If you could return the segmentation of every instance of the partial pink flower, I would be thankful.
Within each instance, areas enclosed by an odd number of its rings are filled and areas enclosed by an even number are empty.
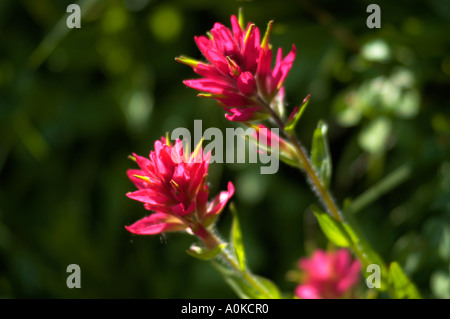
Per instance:
[[[335,299],[345,297],[350,297],[353,288],[358,282],[360,277],[361,265],[358,260],[352,260],[350,252],[344,248],[333,252],[328,252],[321,250],[316,250],[313,254],[311,258],[301,258],[298,265],[303,272],[304,278],[303,283],[296,288],[295,293],[299,298],[306,299]]]
[[[203,92],[198,96],[213,98],[227,111],[226,118],[231,121],[248,121],[269,116],[269,112],[262,103],[270,105],[276,96],[280,95],[276,100],[283,99],[283,91],[282,86],[295,58],[295,45],[292,50],[284,59],[281,47],[278,49],[275,66],[271,69],[272,57],[272,50],[269,44],[269,37],[272,26],[272,21],[270,22],[264,37],[260,42],[260,30],[253,24],[249,23],[245,29],[234,14],[231,18],[231,30],[220,23],[215,23],[208,37],[200,36],[194,38],[197,45],[209,64],[181,56],[175,60],[193,67],[194,72],[203,78],[183,81],[187,86]]]
[[[258,153],[263,153],[268,150],[273,151],[273,148],[278,148],[278,155],[280,159],[289,164],[295,163],[297,159],[297,155],[294,147],[286,140],[280,137],[277,133],[280,130],[275,128],[276,132],[262,124],[257,125],[259,126],[251,125],[255,130],[253,136],[256,140],[256,142],[259,146]]]
[[[234,193],[234,187],[232,183],[228,182],[228,190],[221,193],[208,204],[209,189],[206,180],[210,157],[210,153],[204,155],[200,146],[189,156],[184,153],[182,141],[177,140],[173,146],[164,138],[155,142],[154,149],[147,158],[132,154],[140,169],[131,169],[126,173],[139,190],[126,194],[130,198],[142,202],[147,210],[155,211],[150,215],[125,228],[130,232],[141,235],[152,235],[167,232],[186,230],[196,233],[198,227],[207,227],[213,223],[228,201]]]

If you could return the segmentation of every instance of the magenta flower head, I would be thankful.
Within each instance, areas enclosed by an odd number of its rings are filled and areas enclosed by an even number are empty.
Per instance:
[[[184,153],[182,141],[178,139],[173,146],[168,139],[162,138],[154,143],[154,151],[150,152],[149,159],[133,154],[133,158],[141,169],[131,169],[126,173],[139,190],[126,194],[130,198],[142,202],[146,209],[155,212],[144,218],[125,228],[132,233],[140,235],[152,235],[164,232],[171,232],[184,230],[201,236],[201,230],[213,223],[229,199],[234,193],[233,183],[228,182],[228,190],[220,193],[212,202],[208,203],[209,189],[206,180],[210,154],[203,154],[200,144],[191,155]]]
[[[198,96],[213,98],[229,113],[225,115],[228,120],[242,122],[269,117],[270,111],[266,109],[270,107],[280,114],[284,97],[283,83],[293,63],[296,50],[294,45],[289,54],[283,59],[282,49],[278,48],[275,67],[271,70],[272,56],[272,50],[269,44],[269,37],[272,26],[272,20],[269,24],[263,40],[260,42],[260,30],[253,24],[249,23],[245,29],[241,18],[232,15],[231,20],[231,30],[220,23],[215,23],[208,36],[199,36],[194,38],[197,45],[209,63],[199,61],[184,57],[178,57],[177,61],[191,66],[195,72],[203,78],[183,81],[187,86],[203,92]]]
[[[303,283],[296,288],[295,293],[297,297],[304,299],[333,299],[351,297],[352,289],[358,282],[361,269],[361,263],[357,260],[352,261],[351,255],[349,251],[344,248],[334,252],[326,252],[322,250],[316,250],[313,254],[311,258],[301,258],[298,265],[303,272],[304,278]]]

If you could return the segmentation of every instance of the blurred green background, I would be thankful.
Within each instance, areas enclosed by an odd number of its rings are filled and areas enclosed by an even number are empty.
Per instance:
[[[375,1],[381,8],[381,29],[368,29],[366,7],[373,1],[277,1],[137,0],[81,1],[82,15],[81,29],[66,28],[66,8],[73,1],[53,0],[2,0],[0,8],[0,298],[235,298],[234,294],[211,265],[188,256],[185,251],[194,240],[187,235],[133,236],[123,228],[148,213],[142,205],[124,196],[135,187],[126,177],[126,170],[136,165],[126,157],[133,152],[147,156],[156,139],[178,127],[193,128],[193,119],[203,119],[203,128],[237,126],[225,120],[223,112],[214,101],[196,98],[196,92],[182,85],[182,80],[197,77],[190,68],[176,62],[174,58],[182,54],[201,59],[193,40],[194,35],[204,34],[218,21],[230,27],[229,17],[242,7],[247,21],[254,21],[263,31],[269,19],[275,20],[271,41],[274,48],[281,46],[286,54],[294,42],[298,50],[296,60],[285,84],[289,111],[310,93],[311,101],[297,128],[298,136],[308,148],[317,120],[324,119],[328,124],[334,174],[331,189],[341,206],[345,199],[353,199],[354,216],[360,223],[368,239],[388,262],[398,260],[426,298],[450,298],[450,101],[450,0]],[[249,264],[254,272],[272,279],[286,292],[293,292],[295,285],[286,274],[296,267],[297,260],[319,247],[326,247],[326,242],[308,206],[316,201],[301,173],[280,163],[280,171],[274,175],[260,175],[258,164],[210,164],[210,196],[215,196],[231,180],[236,186],[234,201],[240,215]],[[66,267],[73,262],[81,267],[81,289],[68,289]],[[227,208],[217,224],[222,235],[227,238],[231,219]],[[361,283],[362,297],[367,292]]]

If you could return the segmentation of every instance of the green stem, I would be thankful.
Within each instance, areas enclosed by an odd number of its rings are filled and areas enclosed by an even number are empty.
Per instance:
[[[306,152],[299,141],[294,134],[295,133],[290,134],[285,130],[283,122],[276,112],[264,100],[259,99],[260,104],[271,114],[271,117],[284,135],[294,147],[300,163],[312,185],[313,189],[324,206],[329,213],[333,217],[340,223],[347,226],[356,238],[356,240],[351,236],[352,243],[351,248],[360,261],[365,265],[372,264],[378,264],[383,271],[382,279],[385,283],[385,287],[390,294],[394,297],[394,288],[390,286],[386,278],[387,268],[385,263],[375,252],[359,231],[352,220],[351,223],[347,223],[328,189],[322,183],[312,165]]]
[[[395,170],[375,185],[370,188],[352,201],[347,209],[349,213],[355,214],[391,190],[407,180],[411,176],[412,170],[412,166],[409,164],[405,164]]]
[[[327,210],[334,218],[340,222],[343,222],[343,218],[341,213],[333,198],[329,192],[324,186],[317,175],[310,161],[308,156],[304,150],[299,140],[292,134],[288,134],[285,129],[283,121],[280,118],[268,104],[261,100],[259,102],[269,111],[273,119],[281,131],[282,134],[287,137],[294,147],[298,157],[301,165],[304,169],[306,174],[310,181],[313,185],[319,198],[324,206]]]
[[[272,299],[272,295],[268,292],[266,288],[262,286],[254,276],[249,271],[241,269],[238,262],[235,257],[231,254],[227,248],[224,248],[220,253],[220,254],[230,267],[232,269],[236,272],[240,274],[247,282],[251,286],[263,296],[268,299]],[[220,245],[224,243],[224,242],[211,232],[199,224],[195,233],[204,243],[208,249],[213,249]]]

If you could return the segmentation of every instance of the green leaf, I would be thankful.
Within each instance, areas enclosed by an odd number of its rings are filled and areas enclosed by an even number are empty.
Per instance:
[[[329,240],[338,246],[343,247],[349,247],[352,243],[351,239],[344,228],[341,225],[335,218],[313,206],[312,209],[317,219],[321,228]]]
[[[318,175],[318,176],[325,188],[328,188],[330,183],[332,172],[331,156],[329,150],[328,141],[326,136],[328,127],[326,123],[322,121],[319,121],[316,129],[314,132],[312,143],[311,160],[313,166]]]
[[[37,69],[51,54],[62,40],[72,29],[67,27],[67,15],[63,15],[61,18],[52,29],[43,39],[40,43],[38,47],[32,52],[29,59],[29,63],[33,69]],[[85,17],[94,7],[97,4],[98,0],[81,0],[76,3],[80,6],[81,12],[81,17]]]
[[[421,299],[420,293],[416,287],[411,281],[397,262],[391,262],[389,269],[389,280],[395,288],[395,297],[399,299]]]
[[[213,261],[212,264],[217,271],[222,275],[224,279],[227,283],[233,290],[237,294],[239,298],[244,299],[251,299],[257,297],[254,297],[256,293],[252,287],[246,282],[242,276],[230,269],[229,269],[218,263]]]
[[[401,166],[393,171],[388,175],[357,197],[350,202],[345,209],[349,214],[354,214],[360,211],[374,202],[384,195],[388,193],[403,183],[412,176],[414,170],[411,164],[406,163]]]
[[[448,273],[447,273],[443,271],[439,270],[432,273],[430,280],[430,284],[431,290],[436,297],[442,299],[450,299],[450,272]]]
[[[386,150],[387,141],[390,134],[392,130],[392,122],[390,118],[384,117],[378,117],[370,122],[367,126],[363,128],[358,137],[358,142],[361,148],[368,153],[377,154]]]
[[[276,285],[275,283],[268,279],[260,276],[253,276],[256,278],[260,285],[264,287],[269,293],[272,299],[281,299],[282,297],[281,293],[279,289]]]
[[[230,206],[230,209],[233,215],[233,222],[231,232],[231,238],[230,242],[232,243],[231,249],[233,254],[236,256],[240,269],[245,272],[246,265],[245,264],[245,253],[239,221],[237,213],[233,202]]]
[[[285,131],[289,134],[293,133],[298,122],[306,108],[309,102],[310,95],[308,95],[303,101],[301,105],[295,108],[294,109],[288,119],[285,125]]]
[[[281,295],[280,291],[276,285],[271,281],[263,277],[251,275],[251,276],[255,281],[265,292],[264,294],[251,285],[249,283],[243,276],[243,275],[228,268],[218,263],[213,261],[212,263],[215,268],[219,271],[224,278],[227,283],[233,290],[241,299],[265,299],[269,298],[274,299],[280,299]]]
[[[186,251],[189,255],[195,258],[203,260],[210,260],[214,258],[219,254],[225,249],[227,245],[226,243],[223,243],[211,250],[201,247],[194,245],[191,246],[189,250]]]

